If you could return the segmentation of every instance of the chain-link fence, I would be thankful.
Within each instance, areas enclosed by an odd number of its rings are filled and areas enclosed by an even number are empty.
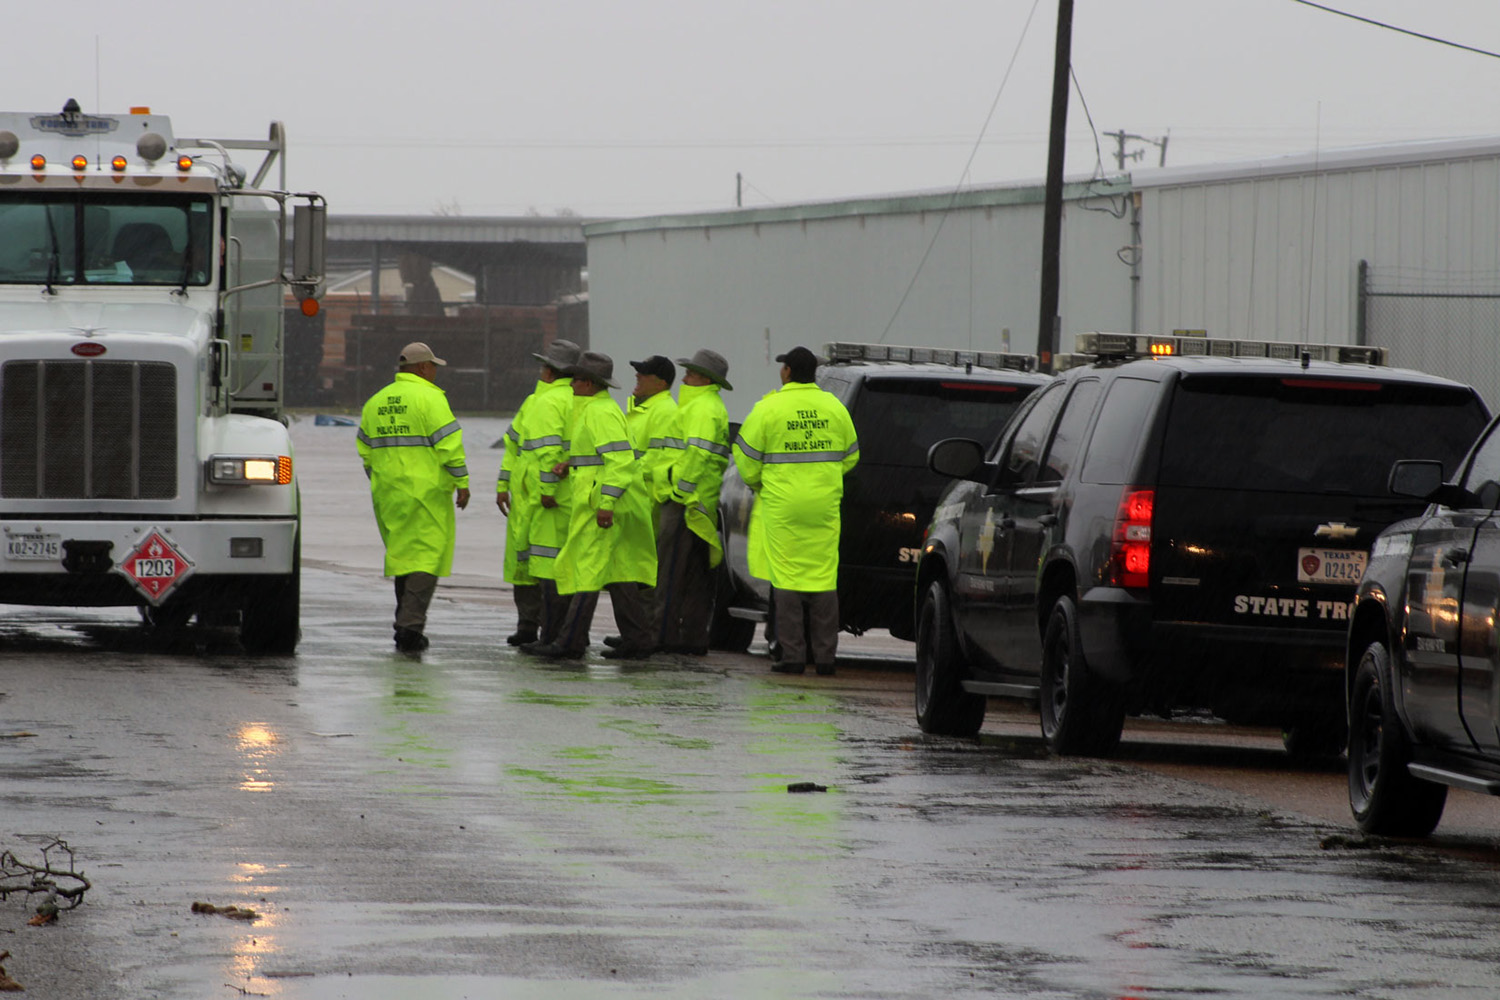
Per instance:
[[[1474,386],[1493,410],[1500,410],[1500,272],[1443,272],[1405,268],[1379,268],[1362,261],[1359,270],[1359,342],[1389,348],[1392,366],[1414,369],[1452,378]]]

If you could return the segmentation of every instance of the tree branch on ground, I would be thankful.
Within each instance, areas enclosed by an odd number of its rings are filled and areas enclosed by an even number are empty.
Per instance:
[[[47,894],[45,904],[55,913],[59,910],[68,910],[79,906],[91,884],[82,872],[77,871],[73,849],[63,840],[55,839],[41,849],[41,865],[20,860],[11,850],[0,851],[0,901],[5,901],[12,893]],[[53,858],[53,852],[67,856],[66,868]]]

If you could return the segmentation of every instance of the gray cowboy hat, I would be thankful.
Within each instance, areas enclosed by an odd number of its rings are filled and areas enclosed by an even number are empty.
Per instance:
[[[575,378],[584,378],[614,388],[619,388],[619,384],[612,379],[613,363],[611,356],[597,352],[585,351],[578,358],[576,362],[562,371],[565,375]]]
[[[690,358],[677,358],[678,364],[690,371],[696,372],[709,378],[717,384],[728,390],[733,390],[733,386],[727,379],[728,363],[723,356],[710,349],[700,349]]]
[[[552,368],[556,371],[561,372],[578,361],[582,349],[575,343],[568,340],[559,339],[553,341],[546,349],[547,353],[533,353],[533,357],[538,361]]]

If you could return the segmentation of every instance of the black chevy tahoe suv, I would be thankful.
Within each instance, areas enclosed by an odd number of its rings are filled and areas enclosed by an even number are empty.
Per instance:
[[[1375,540],[1349,628],[1347,656],[1349,792],[1352,810],[1360,828],[1372,833],[1424,836],[1440,822],[1449,787],[1500,795],[1500,645],[1497,640],[1500,600],[1500,432],[1492,423],[1449,483],[1443,483],[1445,466],[1433,461],[1398,462],[1391,472],[1391,491],[1432,501],[1421,515],[1390,526]]]
[[[883,627],[899,638],[913,638],[911,595],[923,531],[948,480],[927,470],[926,454],[932,443],[947,436],[992,437],[1032,391],[1052,378],[1033,371],[1035,359],[1028,355],[842,342],[827,344],[815,378],[818,386],[836,395],[850,412],[860,443],[860,462],[845,479],[841,511],[838,587],[842,628],[855,633]],[[769,584],[748,574],[747,535],[754,496],[731,463],[723,484],[720,519],[725,558],[720,575],[711,641],[714,648],[744,650],[769,612]]]
[[[1453,464],[1488,421],[1485,406],[1471,388],[1449,380],[1363,363],[1383,359],[1381,348],[1085,333],[1078,347],[1089,360],[1034,395],[993,444],[951,439],[933,446],[928,464],[960,479],[940,501],[918,565],[916,709],[924,731],[968,736],[980,729],[989,694],[1038,698],[1043,735],[1057,753],[1109,753],[1118,743],[1125,715],[1207,710],[1229,721],[1281,726],[1291,752],[1338,752],[1344,740],[1342,666],[1349,611],[1372,541],[1382,527],[1419,511],[1420,503],[1391,495],[1385,477],[1396,457],[1419,456]]]

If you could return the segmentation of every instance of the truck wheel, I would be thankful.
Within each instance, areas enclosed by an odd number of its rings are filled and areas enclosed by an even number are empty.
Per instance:
[[[1040,691],[1040,717],[1042,733],[1050,749],[1059,754],[1101,756],[1112,753],[1120,741],[1124,719],[1123,697],[1114,685],[1090,671],[1082,650],[1076,607],[1071,596],[1058,598],[1049,617],[1043,643]]]
[[[1396,712],[1389,686],[1389,655],[1382,643],[1371,643],[1361,656],[1349,700],[1349,792],[1351,809],[1360,830],[1375,834],[1418,837],[1428,835],[1439,823],[1446,803],[1447,786],[1414,778],[1406,768],[1412,759],[1412,749]]]
[[[245,600],[240,631],[240,641],[246,651],[254,654],[287,655],[294,653],[300,634],[300,533],[294,552],[292,572],[284,577],[270,577],[264,586],[259,587]]]
[[[987,698],[965,691],[962,686],[963,663],[953,626],[946,589],[941,581],[933,581],[923,596],[916,623],[915,705],[918,724],[924,732],[959,737],[973,737],[980,731],[986,712]]]
[[[709,645],[711,649],[742,653],[746,651],[754,637],[756,624],[754,620],[736,618],[728,613],[728,609],[733,605],[736,595],[726,559],[715,570],[715,601],[709,630]]]

